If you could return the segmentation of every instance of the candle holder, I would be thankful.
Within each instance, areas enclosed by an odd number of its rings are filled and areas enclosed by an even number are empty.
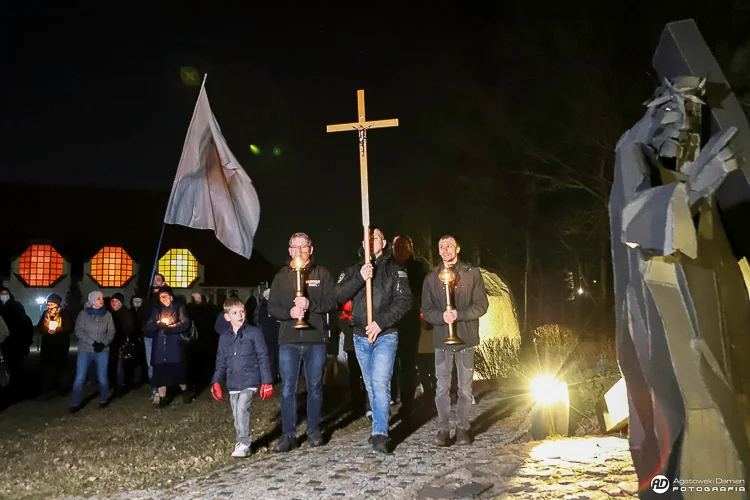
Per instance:
[[[292,266],[296,274],[295,287],[295,297],[304,297],[304,289],[302,277],[302,272],[305,267],[304,263],[301,257],[299,255],[293,259]],[[298,318],[295,323],[293,328],[298,329],[304,329],[310,327],[308,323],[302,318]]]
[[[446,312],[454,309],[452,303],[450,290],[451,286],[455,279],[454,273],[448,268],[444,267],[439,276],[440,281],[444,284],[446,295]],[[464,344],[464,341],[457,336],[455,332],[455,323],[449,323],[448,326],[449,335],[443,343],[447,345],[459,345]]]

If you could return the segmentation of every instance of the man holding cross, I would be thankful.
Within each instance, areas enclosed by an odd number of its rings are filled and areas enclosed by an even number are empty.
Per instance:
[[[388,438],[391,379],[398,343],[397,324],[411,308],[412,301],[407,272],[391,258],[391,250],[381,230],[376,228],[371,231],[372,249],[375,263],[361,262],[346,269],[339,277],[334,293],[337,301],[342,304],[351,299],[355,351],[362,373],[369,399],[373,417],[371,443],[374,451],[388,453]],[[372,280],[372,321],[368,319],[367,294],[365,284],[368,280]],[[370,246],[363,242],[363,247]]]

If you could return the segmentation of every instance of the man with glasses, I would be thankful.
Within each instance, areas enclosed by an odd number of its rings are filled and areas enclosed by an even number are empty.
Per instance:
[[[298,446],[296,431],[296,394],[301,364],[303,366],[307,389],[307,426],[306,431],[308,444],[313,447],[321,446],[323,442],[320,427],[323,400],[322,379],[326,358],[328,335],[325,319],[326,313],[335,311],[337,305],[333,295],[334,283],[327,269],[312,262],[313,247],[309,236],[304,233],[296,233],[290,238],[288,249],[290,260],[275,276],[270,289],[268,312],[279,321],[279,369],[282,381],[281,409],[282,421],[282,435],[274,448],[274,452],[288,452]],[[299,255],[304,268],[304,296],[296,298],[296,271],[290,266]],[[297,319],[304,319],[308,328],[294,328]]]

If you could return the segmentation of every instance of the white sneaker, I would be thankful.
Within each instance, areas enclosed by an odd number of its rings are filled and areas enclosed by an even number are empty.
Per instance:
[[[372,412],[371,410],[367,410],[365,415],[368,420],[372,420]]]
[[[235,444],[235,448],[231,456],[237,458],[244,458],[248,456],[250,450],[250,446],[239,442]]]

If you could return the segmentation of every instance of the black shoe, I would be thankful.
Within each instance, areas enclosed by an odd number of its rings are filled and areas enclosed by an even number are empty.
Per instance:
[[[372,450],[381,453],[390,453],[388,446],[388,440],[389,442],[388,436],[378,434],[372,436]]]
[[[324,444],[324,440],[322,435],[319,431],[315,431],[308,434],[307,436],[307,440],[310,447],[319,447]]]
[[[193,399],[191,394],[186,390],[182,392],[182,399],[184,404],[188,404],[192,403]]]
[[[108,408],[107,407],[109,403],[107,402],[100,402],[99,404],[99,408],[102,409]]]
[[[273,452],[279,453],[283,453],[288,452],[298,447],[298,444],[296,435],[286,434],[281,437],[274,448]]]
[[[152,405],[154,409],[163,409],[166,405],[166,398],[164,397],[159,397],[157,402],[156,400],[152,401]]]
[[[69,408],[69,412],[72,416],[72,414],[75,414],[81,410],[81,406],[72,406]]]
[[[445,447],[450,446],[450,431],[446,430],[439,430],[433,442],[436,446]]]
[[[470,435],[468,430],[457,428],[455,436],[456,445],[469,445],[472,443]]]

